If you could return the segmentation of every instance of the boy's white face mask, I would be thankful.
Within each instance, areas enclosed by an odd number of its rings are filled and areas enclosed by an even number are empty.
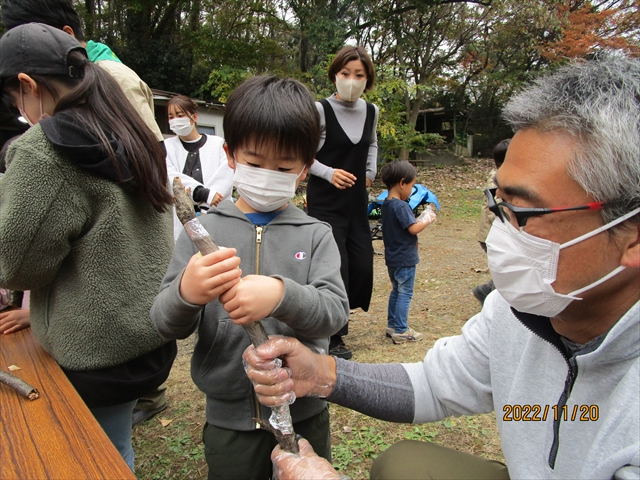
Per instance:
[[[366,87],[367,80],[345,79],[336,76],[336,86],[338,94],[341,100],[348,102],[354,102],[358,100],[364,91]]]
[[[557,294],[551,285],[556,279],[560,250],[580,242],[627,220],[640,212],[639,208],[607,224],[562,245],[545,239],[539,238],[519,230],[509,223],[496,218],[486,240],[489,268],[496,288],[509,304],[518,311],[548,317],[554,317],[561,313],[573,300],[582,300],[577,296],[608,280],[626,268],[621,265],[605,276],[589,285],[568,294]]]
[[[269,212],[274,211],[285,205],[294,197],[297,185],[297,181],[304,171],[304,168],[297,174],[282,172],[261,168],[253,167],[235,162],[235,170],[233,180],[233,185],[239,193],[244,201],[252,208],[259,212]]]

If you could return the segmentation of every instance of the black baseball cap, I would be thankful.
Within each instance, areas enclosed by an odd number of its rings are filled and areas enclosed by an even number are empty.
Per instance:
[[[58,75],[79,78],[83,76],[83,69],[68,65],[68,58],[70,53],[75,50],[79,50],[87,57],[86,51],[75,38],[59,29],[40,23],[31,23],[18,26],[6,32],[0,39],[0,80],[16,76],[20,73],[46,75]]]

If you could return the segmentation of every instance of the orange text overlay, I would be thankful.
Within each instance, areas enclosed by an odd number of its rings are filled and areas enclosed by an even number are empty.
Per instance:
[[[547,405],[515,405],[505,405],[503,408],[503,421],[546,421],[547,419],[567,421],[597,421],[599,418],[599,407],[596,405],[575,405],[571,406]]]

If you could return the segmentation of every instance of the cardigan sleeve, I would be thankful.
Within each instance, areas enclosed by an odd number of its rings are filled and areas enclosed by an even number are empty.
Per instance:
[[[182,146],[177,136],[168,139],[164,142],[167,150],[167,156],[166,161],[168,174],[168,178],[170,185],[177,176],[181,181],[185,188],[190,188],[191,194],[192,195],[196,188],[204,185],[181,171],[184,170],[183,169],[186,162],[187,152]]]
[[[226,153],[223,148],[224,140],[220,137],[209,135],[207,143],[206,148],[211,141],[211,148],[207,149],[205,159],[205,152],[201,148],[201,163],[209,162],[214,166],[214,170],[210,177],[205,180],[204,187],[210,190],[206,205],[210,205],[216,193],[221,194],[226,199],[231,198],[234,171],[228,164]]]

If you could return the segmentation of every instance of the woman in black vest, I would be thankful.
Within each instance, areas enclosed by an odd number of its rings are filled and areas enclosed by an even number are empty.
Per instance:
[[[322,132],[316,159],[310,170],[307,192],[308,211],[310,215],[330,224],[341,255],[341,274],[347,290],[351,309],[360,307],[366,312],[369,307],[373,283],[373,250],[367,212],[368,198],[367,189],[375,178],[377,158],[377,132],[378,108],[360,98],[361,94],[372,89],[375,79],[375,70],[371,60],[363,47],[345,46],[337,53],[328,70],[328,75],[338,91],[328,98],[316,103],[321,119]],[[342,337],[348,333],[348,325],[331,337],[330,354],[347,359],[353,355],[345,346]]]

